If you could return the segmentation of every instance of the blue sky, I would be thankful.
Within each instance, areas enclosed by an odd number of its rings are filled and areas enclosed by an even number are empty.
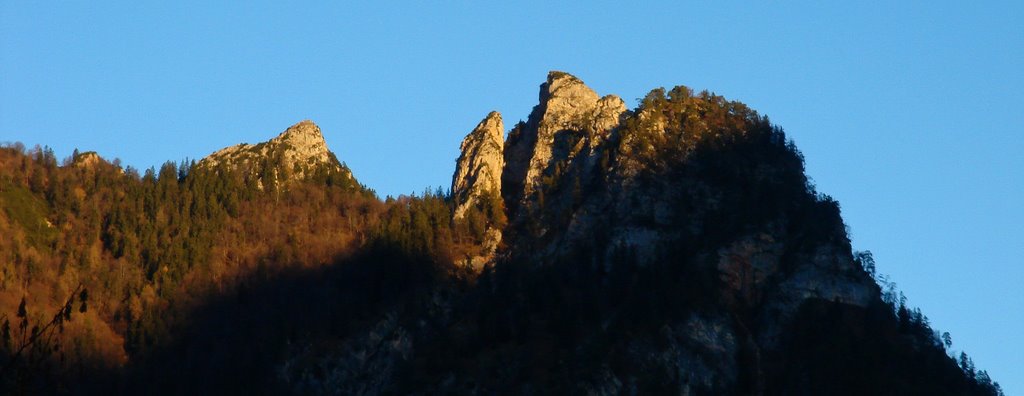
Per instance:
[[[806,156],[808,172],[822,191],[839,199],[856,248],[873,250],[881,272],[889,274],[938,329],[952,332],[955,349],[964,349],[1011,394],[1024,394],[1024,111],[1024,2],[995,2],[972,6],[962,2],[853,2],[665,4],[552,5],[544,2],[489,5],[468,2],[437,5],[378,2],[372,5],[173,2],[169,4],[65,2],[59,6],[6,0],[0,4],[0,140],[49,145],[63,158],[77,146],[141,169],[184,158],[200,158],[226,145],[266,140],[299,120],[310,118],[321,126],[329,145],[363,182],[383,195],[419,192],[428,186],[449,185],[460,140],[491,110],[501,110],[508,125],[528,115],[548,70],[571,71],[601,94],[616,93],[632,105],[652,87],[682,85],[709,90],[749,104],[783,127]]]

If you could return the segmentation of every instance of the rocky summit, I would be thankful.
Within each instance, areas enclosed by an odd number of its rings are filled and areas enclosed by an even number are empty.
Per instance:
[[[243,143],[216,151],[200,161],[197,166],[201,168],[215,169],[221,166],[231,169],[239,169],[249,177],[258,177],[260,183],[271,178],[275,181],[300,180],[308,179],[318,172],[335,172],[344,174],[347,178],[352,179],[351,173],[335,156],[329,149],[319,127],[311,120],[304,120],[289,127],[283,132],[268,141],[256,144]]]
[[[84,152],[76,156],[73,156],[72,163],[75,166],[80,168],[91,169],[97,166],[104,161],[96,152],[90,151],[88,152]]]
[[[627,111],[625,104],[619,97],[612,95],[601,97],[576,77],[564,72],[552,71],[540,91],[540,102],[530,114],[527,122],[517,124],[510,133],[506,147],[506,167],[503,173],[505,184],[504,194],[513,207],[517,207],[518,201],[528,199],[535,190],[545,172],[550,172],[555,162],[570,161],[582,152],[589,152],[608,136],[609,132],[620,123],[620,116]]]

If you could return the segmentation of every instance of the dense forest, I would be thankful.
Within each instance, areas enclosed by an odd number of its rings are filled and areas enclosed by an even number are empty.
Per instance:
[[[951,335],[934,330],[921,310],[910,308],[894,284],[878,274],[870,252],[851,252],[837,201],[816,191],[803,173],[803,156],[777,125],[740,103],[681,87],[651,91],[608,137],[592,145],[595,161],[555,161],[543,171],[537,190],[513,200],[496,192],[456,219],[453,192],[431,187],[419,195],[381,198],[349,176],[347,167],[314,166],[301,178],[289,178],[272,155],[247,169],[223,164],[207,166],[188,160],[142,171],[78,151],[59,162],[53,150],[14,143],[0,147],[0,371],[0,392],[7,394],[125,394],[582,393],[678,393],[682,388],[701,394],[1002,394],[998,385],[965,354],[953,353]],[[870,279],[877,297],[864,305],[809,298],[778,325],[768,317],[776,289],[762,286],[760,278],[721,264],[750,250],[776,245],[778,284],[801,271],[802,260],[831,245],[858,264],[850,279]],[[671,210],[580,220],[587,206],[639,197],[623,191],[643,191]],[[668,236],[648,253],[616,245],[618,221],[660,230]],[[496,257],[481,270],[469,266],[492,228],[506,232]],[[671,349],[700,363],[682,367],[712,374],[682,375],[661,357]],[[568,133],[554,143],[579,151],[588,135]],[[587,226],[585,242],[574,238],[567,230]],[[777,244],[744,243],[750,234]],[[704,333],[705,343],[679,332]],[[512,131],[530,129],[535,120],[518,124]],[[728,327],[730,336],[715,336],[717,327]]]

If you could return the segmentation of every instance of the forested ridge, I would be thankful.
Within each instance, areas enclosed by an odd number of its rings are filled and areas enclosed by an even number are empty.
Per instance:
[[[446,271],[457,244],[471,244],[474,237],[467,226],[453,230],[445,197],[434,190],[418,196],[379,201],[371,191],[349,179],[328,174],[263,189],[237,169],[203,169],[194,167],[194,161],[170,162],[142,173],[105,162],[79,166],[77,153],[59,164],[51,150],[43,148],[24,149],[19,143],[0,148],[2,212],[0,217],[2,268],[0,278],[6,359],[12,360],[3,373],[7,389],[48,389],[52,378],[74,377],[79,386],[109,381],[107,377],[175,341],[174,334],[189,322],[189,315],[212,299],[245,295],[247,290],[271,279],[318,270],[372,250],[428,260],[431,270]],[[64,324],[58,336],[38,340],[15,357],[10,355],[33,331],[20,328],[23,316],[31,328],[45,322],[79,285],[88,291],[87,311],[74,313]],[[401,289],[401,284],[377,286]],[[19,304],[23,306],[26,315],[18,315]],[[388,295],[384,289],[371,292]]]
[[[141,171],[79,151],[60,161],[51,149],[10,143],[0,147],[0,310],[2,329],[0,391],[11,394],[358,393],[665,393],[730,394],[1000,394],[999,386],[964,354],[953,355],[951,335],[933,330],[924,314],[908,306],[894,284],[877,273],[869,252],[851,252],[837,201],[816,191],[803,172],[803,157],[781,129],[741,103],[680,87],[652,91],[606,136],[589,132],[592,120],[556,134],[551,164],[541,170],[537,188],[529,192],[490,191],[463,215],[453,219],[458,193],[430,187],[419,195],[380,199],[336,159],[295,170],[271,154],[245,165],[183,161]],[[863,304],[810,297],[789,308],[787,287],[815,273],[824,251],[857,264],[851,269],[829,257],[840,279],[871,282]],[[506,233],[495,255],[483,269],[470,265],[490,239],[489,229]],[[512,128],[516,136],[544,124],[536,117]],[[644,230],[658,230],[644,251]],[[551,74],[549,86],[566,76]]]

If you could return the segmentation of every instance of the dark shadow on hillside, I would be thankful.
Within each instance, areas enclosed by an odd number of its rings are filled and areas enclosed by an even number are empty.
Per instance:
[[[381,245],[367,249],[318,269],[284,270],[272,275],[257,276],[238,287],[237,291],[216,296],[188,314],[186,323],[178,324],[173,332],[174,340],[132,364],[125,370],[129,378],[126,389],[128,394],[281,394],[290,392],[281,385],[279,369],[291,346],[319,339],[340,339],[366,330],[387,311],[414,310],[417,297],[448,281],[438,265],[425,258],[403,254],[398,250]]]

